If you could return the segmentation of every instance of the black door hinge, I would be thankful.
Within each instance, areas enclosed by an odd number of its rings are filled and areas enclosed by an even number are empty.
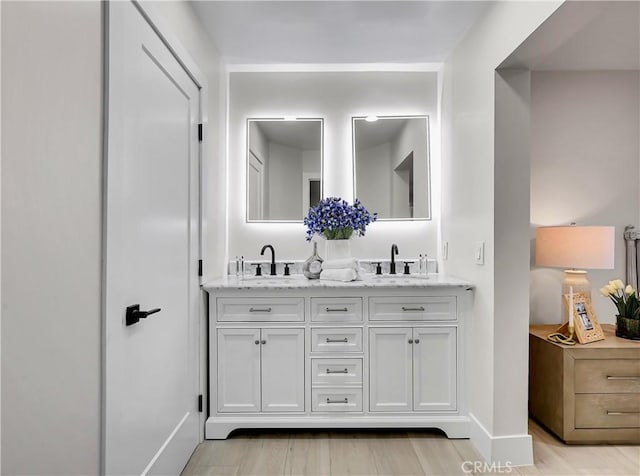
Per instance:
[[[203,412],[203,395],[201,394],[199,395],[198,396],[198,412]]]
[[[198,260],[198,276],[201,277],[203,276],[203,262],[202,260]]]
[[[198,141],[201,142],[203,141],[203,124],[201,123],[199,124],[198,125]]]

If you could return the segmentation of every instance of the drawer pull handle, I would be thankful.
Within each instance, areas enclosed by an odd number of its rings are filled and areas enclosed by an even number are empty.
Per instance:
[[[271,307],[265,308],[255,308],[251,307],[249,310],[249,312],[253,313],[254,312],[263,312],[268,313],[272,311],[272,309]]]
[[[607,415],[627,415],[640,414],[640,411],[626,412],[616,412],[608,411],[607,409]]]
[[[422,306],[416,307],[410,307],[402,306],[402,311],[405,312],[418,312],[423,311],[426,309]]]
[[[348,369],[345,368],[344,370],[336,370],[326,369],[326,373],[329,374],[348,374]]]
[[[344,400],[332,400],[329,398],[326,399],[327,404],[348,404],[348,398],[345,397]]]
[[[347,307],[341,308],[331,308],[327,307],[326,309],[325,307],[326,312],[347,312],[348,310],[348,308]]]
[[[348,342],[348,338],[338,339],[332,339],[328,337],[326,339],[326,343],[346,343]]]
[[[610,380],[636,380],[640,379],[640,376],[607,376],[607,379]]]

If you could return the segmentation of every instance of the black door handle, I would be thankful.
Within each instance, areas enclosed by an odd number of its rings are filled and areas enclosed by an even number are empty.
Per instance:
[[[147,318],[150,315],[160,312],[162,308],[156,308],[146,311],[140,311],[140,304],[129,306],[126,309],[125,322],[126,326],[130,326],[137,323],[141,319]]]

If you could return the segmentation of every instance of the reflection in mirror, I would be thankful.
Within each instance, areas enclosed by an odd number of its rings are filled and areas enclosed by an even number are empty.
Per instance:
[[[315,206],[322,197],[322,189],[323,119],[298,119],[294,120],[274,119],[247,119],[247,221],[302,221],[310,206]]]
[[[378,212],[379,219],[430,219],[429,145],[428,116],[412,116],[380,117],[353,117],[354,186],[355,197],[364,202],[369,210]]]

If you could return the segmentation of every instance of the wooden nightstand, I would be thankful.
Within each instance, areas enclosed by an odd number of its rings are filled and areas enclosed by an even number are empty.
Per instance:
[[[532,416],[567,443],[640,443],[640,341],[632,341],[615,337],[613,325],[603,325],[605,340],[582,345],[568,346],[547,341],[546,336],[554,331],[559,325],[535,325],[530,327],[530,338],[529,411]]]

